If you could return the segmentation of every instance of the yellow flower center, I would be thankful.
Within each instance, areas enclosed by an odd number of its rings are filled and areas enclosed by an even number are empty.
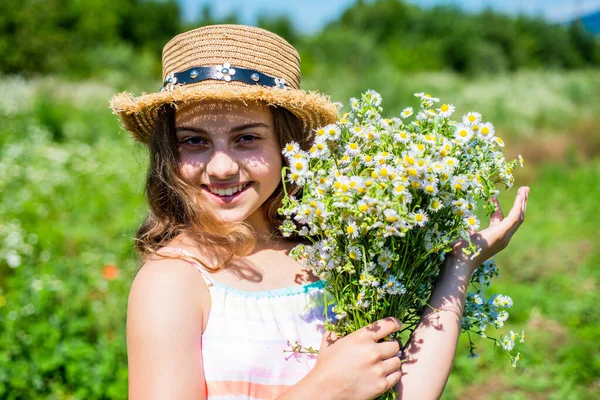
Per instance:
[[[296,169],[298,170],[302,170],[304,166],[303,167],[303,163],[299,162],[298,161],[295,165]]]
[[[446,112],[449,111],[449,106],[447,104],[443,104],[440,108],[440,109],[442,112]]]

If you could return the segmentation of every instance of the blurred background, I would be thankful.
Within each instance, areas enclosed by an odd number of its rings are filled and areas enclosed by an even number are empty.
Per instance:
[[[302,58],[303,88],[319,90],[344,103],[370,88],[383,94],[384,115],[395,116],[406,106],[417,106],[413,92],[427,92],[457,106],[456,118],[469,111],[480,111],[507,143],[505,151],[510,158],[523,154],[526,167],[516,171],[516,185],[531,186],[527,220],[508,248],[497,257],[501,275],[490,290],[513,296],[514,304],[508,324],[498,334],[490,328],[490,336],[525,329],[527,341],[520,346],[521,362],[513,369],[507,356],[487,339],[475,338],[481,357],[468,360],[467,343],[462,338],[444,399],[593,399],[600,393],[600,313],[598,309],[600,267],[600,1],[470,1],[331,0],[327,2],[102,0],[4,0],[0,1],[0,288],[0,399],[125,399],[127,395],[127,368],[125,330],[127,295],[138,260],[133,250],[133,234],[145,215],[143,184],[147,159],[144,149],[129,138],[107,106],[111,96],[121,91],[154,92],[161,86],[161,47],[175,34],[207,24],[227,22],[258,25],[280,34],[298,48]],[[508,211],[516,191],[514,187],[500,196]]]

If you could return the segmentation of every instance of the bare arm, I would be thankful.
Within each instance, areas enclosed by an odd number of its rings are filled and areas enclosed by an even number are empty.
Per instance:
[[[129,398],[133,400],[174,399],[202,400],[206,398],[206,390],[202,360],[201,340],[203,311],[201,305],[208,291],[198,271],[184,261],[171,259],[150,261],[144,265],[137,275],[132,285],[129,296],[127,319],[127,336],[129,379]]]
[[[469,279],[477,266],[507,246],[512,236],[523,222],[529,188],[521,188],[509,215],[504,219],[498,204],[498,210],[493,214],[488,228],[471,236],[472,241],[481,249],[481,253],[473,260],[469,260],[460,250],[465,243],[459,242],[446,260],[428,304],[437,310],[426,308],[418,325],[404,349],[404,357],[406,361],[402,366],[402,377],[396,388],[401,399],[436,399],[440,397],[446,384],[452,365],[461,328],[461,321]]]

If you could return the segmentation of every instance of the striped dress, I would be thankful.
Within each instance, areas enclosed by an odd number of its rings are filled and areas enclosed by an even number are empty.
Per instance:
[[[185,251],[179,248],[165,247],[161,251],[178,254],[202,273],[210,294],[212,303],[207,324],[201,340],[207,395],[207,400],[246,400],[273,399],[301,380],[314,366],[317,356],[303,350],[310,347],[318,351],[324,331],[324,308],[323,293],[324,285],[322,281],[280,289],[260,291],[245,291],[236,289],[219,282]],[[292,350],[299,345],[303,347],[302,352]]]

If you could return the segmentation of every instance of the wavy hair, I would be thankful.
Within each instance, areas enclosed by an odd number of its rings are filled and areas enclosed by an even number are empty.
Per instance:
[[[235,256],[248,255],[256,243],[254,230],[245,222],[223,222],[205,200],[201,189],[180,175],[179,145],[175,133],[175,107],[167,104],[158,109],[160,120],[148,146],[149,156],[149,164],[146,181],[145,192],[149,207],[149,213],[135,235],[135,248],[143,261],[180,234],[185,232],[199,248],[215,248],[227,256],[217,260],[217,264],[209,266],[203,263],[208,269],[215,271],[221,269]],[[273,118],[274,127],[280,149],[288,142],[295,141],[305,150],[309,144],[309,138],[304,137],[301,120],[285,108],[268,106]],[[272,228],[271,237],[283,238],[278,228],[284,220],[277,212],[285,195],[282,181],[264,204],[267,218]],[[286,182],[286,192],[291,195],[298,195],[302,188]],[[282,165],[289,166],[286,158],[282,156]],[[288,239],[299,239],[293,236]]]

